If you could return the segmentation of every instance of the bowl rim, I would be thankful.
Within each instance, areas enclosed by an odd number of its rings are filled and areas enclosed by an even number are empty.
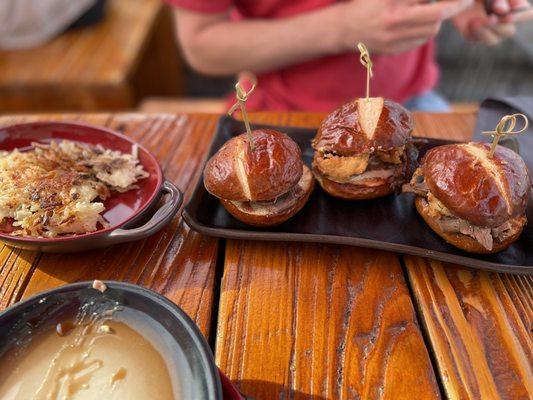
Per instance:
[[[122,227],[135,218],[142,214],[150,207],[161,191],[162,186],[164,179],[163,171],[155,156],[141,144],[122,134],[108,128],[83,122],[67,121],[32,121],[34,122],[19,123],[0,126],[0,132],[7,130],[9,135],[9,130],[35,126],[57,126],[72,127],[96,130],[108,135],[113,136],[123,141],[129,142],[133,146],[137,146],[140,150],[144,152],[156,168],[156,173],[157,185],[155,190],[151,193],[149,198],[141,208],[135,212],[125,220],[120,223],[107,228],[81,234],[71,234],[67,236],[63,236],[51,238],[15,236],[0,232],[0,239],[16,242],[27,243],[53,243],[74,241],[102,236]]]
[[[185,328],[195,345],[208,369],[206,373],[208,389],[215,395],[214,399],[223,399],[222,385],[220,375],[210,348],[206,340],[194,321],[176,304],[164,296],[151,289],[138,285],[130,283],[110,280],[104,280],[103,283],[110,289],[116,289],[135,294],[145,297],[169,311],[178,322]],[[63,285],[37,293],[12,305],[4,310],[0,312],[0,325],[3,319],[16,314],[38,302],[50,296],[79,291],[92,288],[94,280],[71,283]]]

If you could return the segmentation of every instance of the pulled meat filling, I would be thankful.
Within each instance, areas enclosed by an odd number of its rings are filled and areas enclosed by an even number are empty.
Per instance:
[[[429,190],[425,182],[424,177],[420,168],[418,168],[414,173],[410,182],[403,185],[402,188],[402,192],[407,193],[414,193],[423,197],[426,197],[429,191]]]
[[[285,194],[273,200],[266,201],[234,202],[240,210],[250,213],[265,215],[270,215],[284,212],[292,207],[297,199],[303,194],[304,190],[301,186],[297,185],[295,187]]]
[[[233,204],[237,206],[242,211],[259,215],[271,215],[281,213],[288,210],[293,207],[304,194],[311,183],[312,179],[312,175],[309,169],[305,168],[301,179],[293,188],[286,193],[274,199],[265,201],[248,201],[242,202],[234,201]]]
[[[501,243],[513,235],[520,223],[519,219],[512,219],[495,228],[476,226],[467,221],[456,216],[437,199],[429,190],[425,182],[421,169],[419,167],[415,172],[410,183],[403,186],[402,191],[414,193],[425,198],[429,207],[429,212],[431,216],[437,219],[439,225],[443,232],[450,233],[459,233],[473,238],[485,248],[490,251],[493,247],[495,242]]]
[[[382,185],[383,181],[402,173],[403,170],[402,165],[406,157],[405,152],[405,145],[388,151],[377,150],[373,154],[367,153],[357,156],[342,156],[329,152],[318,152],[314,160],[315,167],[329,179],[335,182],[340,183],[360,184],[366,186],[377,186]]]

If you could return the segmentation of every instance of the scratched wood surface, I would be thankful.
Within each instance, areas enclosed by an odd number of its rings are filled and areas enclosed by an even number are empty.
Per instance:
[[[406,258],[354,248],[326,246],[229,241],[226,248],[226,260],[222,284],[217,338],[216,359],[220,366],[247,394],[259,399],[278,398],[372,399],[399,398],[415,399],[439,397],[436,378],[444,390],[441,396],[456,399],[501,399],[531,398],[531,326],[533,302],[533,284],[530,277],[472,272],[456,266],[445,266],[415,257]],[[415,135],[462,140],[470,138],[475,122],[475,114],[442,115],[418,114]],[[293,117],[280,116],[276,123],[315,126],[320,119],[307,115]],[[427,346],[434,361],[430,363],[422,342],[412,301],[420,312],[418,320],[423,326]],[[406,296],[406,283],[398,264],[404,261],[413,293],[413,299]],[[273,122],[266,116],[260,116],[261,122]]]
[[[533,399],[533,277],[491,273],[468,270],[457,266],[405,255],[404,260],[420,317],[429,338],[429,346],[435,357],[436,364],[446,396],[453,399]],[[420,135],[426,134],[435,137],[469,139],[475,121],[467,114],[461,117],[452,114],[439,119],[427,114],[418,116]]]
[[[249,242],[229,241],[226,248],[226,262],[222,283],[216,349],[216,359],[219,366],[245,393],[256,399],[292,398],[299,399],[439,399],[439,391],[398,258],[394,254],[351,247],[307,244]]]
[[[228,241],[222,282],[216,345],[216,359],[219,366],[246,394],[258,399],[286,398],[363,399],[431,399],[440,397],[435,375],[417,320],[399,259],[396,255],[350,247],[314,245]],[[275,118],[262,114],[253,119],[258,122],[287,125],[316,126],[324,116],[313,114],[281,114]],[[444,135],[454,130],[450,116],[434,116],[440,120],[423,117],[432,123],[418,124],[417,135],[433,130]],[[471,123],[476,119],[471,115],[460,115],[459,120]]]
[[[210,325],[215,302],[219,307],[216,344],[216,361],[244,392],[258,399],[284,398],[315,399],[389,398],[518,399],[532,397],[532,357],[533,281],[531,277],[476,272],[415,257],[400,257],[390,253],[340,246],[324,246],[308,244],[227,241],[220,299],[213,299],[216,283],[215,267],[218,241],[192,233],[177,217],[169,227],[150,239],[105,250],[73,255],[46,255],[0,247],[0,308],[36,292],[68,282],[96,278],[125,280],[152,287],[181,305],[196,320],[205,335],[216,329]],[[138,140],[155,153],[169,178],[189,194],[192,183],[198,178],[206,149],[217,119],[215,115],[162,115],[120,114],[116,115],[60,115],[0,118],[0,125],[35,119],[78,119],[112,127]],[[448,115],[419,114],[415,135],[467,139],[476,120],[473,114]],[[253,116],[257,122],[317,126],[322,116],[315,114],[261,114]]]
[[[171,224],[157,234],[145,240],[106,249],[65,255],[43,254],[12,249],[5,246],[0,248],[0,307],[4,308],[14,302],[38,292],[70,282],[99,279],[127,281],[151,288],[163,294],[183,308],[196,322],[204,334],[208,336],[214,299],[215,270],[218,248],[218,240],[199,235],[188,228],[178,215]],[[216,118],[203,116],[147,116],[136,114],[92,115],[86,116],[50,115],[42,117],[0,117],[0,125],[33,120],[79,120],[109,127],[125,134],[144,145],[156,156],[164,171],[165,176],[186,192],[186,201],[201,171],[205,153],[215,126]]]
[[[530,277],[511,277],[504,275],[463,269],[455,266],[415,257],[405,257],[408,272],[419,311],[428,334],[445,390],[449,398],[466,399],[533,399],[533,346],[531,326],[531,298],[533,293]],[[529,284],[529,289],[513,291],[510,280]],[[526,301],[528,309],[522,316],[516,307]],[[524,321],[524,316],[529,322]]]

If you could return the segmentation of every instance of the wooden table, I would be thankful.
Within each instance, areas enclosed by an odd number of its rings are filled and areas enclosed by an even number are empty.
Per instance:
[[[71,30],[59,36],[50,42],[36,48],[0,52],[0,113],[45,110],[100,110],[133,109],[140,98],[147,96],[175,96],[182,94],[183,84],[180,63],[173,33],[172,17],[169,9],[159,0],[108,0],[104,20],[93,26],[82,29]]]
[[[0,248],[0,306],[5,307],[37,292],[69,282],[96,279],[115,279],[141,284],[162,293],[181,306],[196,322],[213,347],[217,364],[245,393],[257,399],[439,399],[528,399],[533,397],[533,278],[473,271],[420,258],[346,246],[218,240],[194,233],[177,217],[166,229],[146,240],[109,249],[69,255],[54,255]],[[74,119],[104,125],[125,133],[146,146],[157,156],[168,178],[184,190],[187,198],[201,173],[206,151],[217,120],[215,115],[161,115],[119,114],[115,115],[65,115],[6,117],[0,118],[0,125],[39,119]],[[470,135],[475,121],[474,114],[439,115],[421,114],[417,116],[417,135],[463,139]],[[316,127],[323,116],[314,114],[283,114],[267,113],[252,116],[258,122]]]

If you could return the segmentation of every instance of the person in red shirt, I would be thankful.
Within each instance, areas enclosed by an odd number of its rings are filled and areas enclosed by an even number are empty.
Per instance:
[[[518,17],[488,17],[479,4],[472,14],[473,0],[446,0],[435,2],[426,2],[418,0],[353,0],[349,1],[315,0],[165,0],[176,7],[176,25],[179,42],[189,64],[200,73],[212,75],[227,75],[249,70],[258,76],[258,86],[247,104],[250,110],[285,110],[330,111],[347,101],[364,95],[366,82],[364,68],[360,65],[356,42],[364,42],[372,54],[374,77],[371,84],[371,95],[386,97],[418,109],[428,108],[439,111],[446,109],[446,103],[431,92],[438,81],[438,69],[435,62],[433,37],[437,34],[443,21],[470,12],[457,25],[464,34],[485,42],[495,42],[514,33],[511,28]],[[500,14],[506,14],[512,9],[528,5],[527,0],[495,0],[494,9]],[[519,14],[521,18],[531,17],[530,12]]]

